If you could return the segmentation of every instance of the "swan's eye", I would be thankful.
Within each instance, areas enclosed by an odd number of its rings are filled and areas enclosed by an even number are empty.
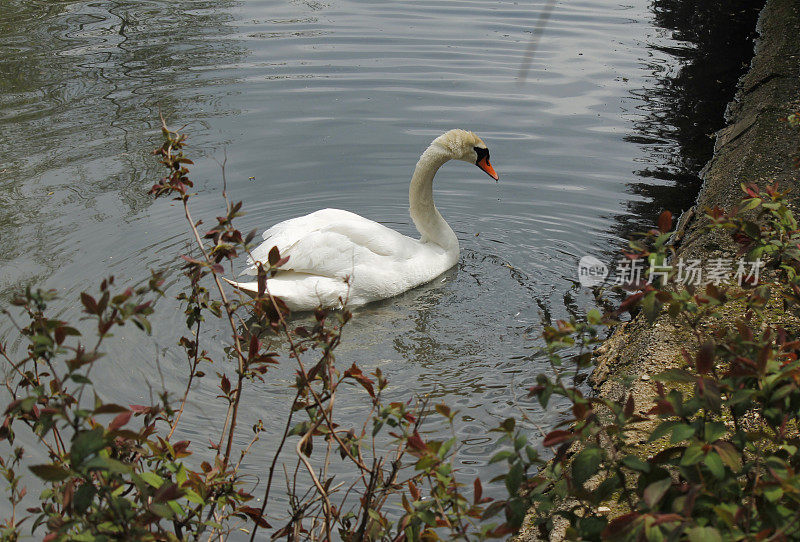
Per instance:
[[[489,158],[489,153],[488,148],[484,148],[474,147],[474,149],[477,155],[476,166],[480,162],[481,162],[485,157],[488,162]]]

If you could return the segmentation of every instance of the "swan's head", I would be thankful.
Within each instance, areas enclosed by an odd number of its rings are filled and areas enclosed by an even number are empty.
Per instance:
[[[454,129],[443,134],[433,141],[434,144],[442,148],[454,159],[465,161],[476,165],[494,179],[498,181],[499,177],[493,168],[490,162],[489,151],[485,143],[475,134],[471,132],[459,129]]]

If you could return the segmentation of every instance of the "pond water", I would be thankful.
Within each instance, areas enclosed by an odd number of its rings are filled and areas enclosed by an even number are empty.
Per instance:
[[[138,282],[149,276],[148,268],[178,267],[177,255],[190,249],[181,210],[168,200],[152,201],[146,190],[161,173],[150,152],[159,142],[158,109],[176,126],[186,125],[199,195],[193,199],[193,215],[211,221],[222,210],[220,162],[226,155],[228,192],[248,213],[238,224],[243,232],[326,207],[344,208],[415,235],[407,210],[408,182],[418,157],[432,139],[452,127],[474,130],[489,145],[500,182],[461,162],[447,164],[435,178],[436,205],[459,236],[462,252],[458,266],[434,282],[401,297],[357,310],[338,356],[342,365],[356,361],[369,371],[379,366],[389,378],[391,397],[431,394],[460,410],[455,429],[461,445],[457,460],[466,480],[491,473],[486,464],[495,439],[486,431],[522,408],[541,428],[551,427],[561,416],[557,408],[545,412],[525,398],[525,390],[547,366],[536,352],[542,322],[591,307],[591,296],[576,286],[578,258],[589,253],[610,264],[629,233],[649,227],[665,207],[677,214],[691,205],[699,185],[698,171],[709,157],[712,132],[722,126],[722,112],[751,53],[757,1],[581,0],[557,3],[524,82],[517,77],[544,1],[479,0],[372,2],[351,0],[35,1],[11,0],[0,11],[0,290],[5,298],[24,284],[57,289],[64,297],[55,307],[64,318],[78,317],[77,294],[112,273],[121,281]],[[127,330],[108,347],[116,352],[94,372],[106,397],[120,403],[141,403],[162,386],[177,393],[183,389],[186,371],[174,342],[184,321],[180,306],[169,298],[159,302],[152,338]],[[269,432],[281,428],[291,396],[292,366],[287,362],[248,395],[241,428],[262,419]],[[181,432],[202,447],[210,427],[225,415],[210,377],[194,395]],[[275,444],[264,437],[244,469],[258,477]],[[359,423],[365,402],[345,401],[340,423]],[[216,322],[205,346],[220,357],[226,330]],[[175,271],[166,294],[175,297],[181,277]]]

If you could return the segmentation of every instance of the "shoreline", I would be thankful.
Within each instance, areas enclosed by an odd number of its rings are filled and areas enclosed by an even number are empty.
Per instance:
[[[716,258],[737,258],[736,248],[731,240],[723,233],[703,231],[708,222],[703,209],[717,207],[728,209],[738,204],[745,195],[740,188],[742,183],[753,183],[762,186],[776,181],[781,189],[793,188],[790,198],[793,205],[800,207],[800,171],[793,166],[794,156],[800,152],[797,133],[781,120],[798,107],[800,99],[800,7],[792,0],[767,0],[759,18],[757,28],[759,33],[755,53],[749,69],[740,82],[738,92],[726,111],[727,126],[715,134],[716,142],[713,156],[702,172],[703,184],[694,207],[681,216],[676,227],[676,257],[706,261]],[[617,398],[626,390],[619,385],[623,377],[634,378],[632,389],[648,395],[654,387],[647,377],[668,367],[683,365],[681,353],[690,330],[673,322],[668,315],[662,314],[650,325],[642,314],[617,327],[612,334],[596,351],[596,366],[591,378],[592,386],[599,395],[608,398]]]
[[[792,206],[800,208],[800,171],[793,166],[794,157],[800,154],[797,132],[780,119],[800,108],[800,8],[794,0],[767,0],[758,18],[755,52],[748,70],[738,83],[738,91],[726,111],[727,126],[715,134],[714,155],[701,172],[702,186],[694,206],[679,218],[673,238],[678,258],[699,259],[704,262],[719,258],[734,258],[737,250],[732,241],[720,232],[706,232],[704,209],[716,207],[729,209],[740,202],[744,195],[740,187],[741,183],[754,183],[760,186],[777,182],[780,189],[793,188],[789,196]],[[628,391],[634,396],[636,411],[648,410],[656,387],[650,376],[669,368],[685,366],[681,350],[691,344],[692,330],[663,313],[650,324],[641,313],[629,322],[618,325],[610,336],[595,351],[595,368],[589,380],[597,396],[618,402]],[[644,431],[639,438],[633,437],[632,447],[643,456],[659,452],[659,443],[648,443]],[[515,540],[521,542],[540,540],[538,534],[524,526]],[[561,540],[566,523],[563,519],[550,534],[549,540]],[[731,317],[737,314],[737,306],[730,302],[722,307],[722,313]],[[613,517],[626,512],[609,502],[609,515]],[[786,317],[782,310],[776,309],[773,316],[777,322]]]

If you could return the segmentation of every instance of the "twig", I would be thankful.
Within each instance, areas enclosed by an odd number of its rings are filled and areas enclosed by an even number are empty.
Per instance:
[[[198,318],[195,334],[195,354],[192,366],[190,370],[189,378],[177,413],[169,432],[166,440],[169,441],[177,427],[182,414],[189,394],[199,361],[199,352],[200,328],[201,322]]]

